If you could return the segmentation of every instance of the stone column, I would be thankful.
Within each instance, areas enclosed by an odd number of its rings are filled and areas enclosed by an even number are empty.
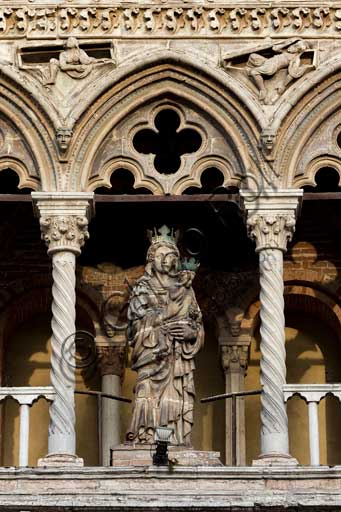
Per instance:
[[[298,463],[289,454],[288,422],[286,408],[283,395],[283,386],[286,382],[285,324],[284,309],[283,254],[287,248],[287,242],[291,240],[294,230],[299,200],[303,195],[303,190],[264,190],[261,196],[255,196],[254,192],[248,191],[243,191],[244,205],[247,212],[247,225],[249,236],[256,241],[256,250],[259,254],[260,286],[261,350],[261,384],[262,388],[261,403],[261,455],[256,463],[274,464],[279,463]]]
[[[244,398],[235,398],[235,409],[233,406],[232,398],[226,400],[226,404],[225,408],[226,414],[225,435],[226,449],[226,465],[236,465],[238,466],[245,465],[245,403]],[[234,342],[230,340],[221,345],[221,352],[222,364],[225,376],[225,392],[230,393],[244,391],[244,382],[248,361],[249,342],[235,339]],[[233,416],[235,413],[235,426],[233,423]]]
[[[102,392],[119,396],[121,395],[121,385],[123,377],[125,365],[125,351],[126,353],[125,343],[114,343],[104,346],[97,346],[98,360],[102,378]],[[110,466],[110,449],[120,444],[120,402],[112,399],[103,397],[102,400],[101,446],[102,458],[102,466]]]
[[[92,209],[93,193],[38,193],[32,193],[36,213],[40,218],[40,223],[43,239],[47,245],[49,255],[52,259],[52,274],[53,278],[52,295],[51,375],[51,382],[56,392],[56,398],[50,408],[50,421],[48,439],[48,456],[38,461],[38,465],[76,464],[81,466],[84,462],[76,456],[75,415],[74,391],[75,387],[75,344],[76,296],[75,292],[76,280],[75,272],[76,258],[89,235],[87,228]]]

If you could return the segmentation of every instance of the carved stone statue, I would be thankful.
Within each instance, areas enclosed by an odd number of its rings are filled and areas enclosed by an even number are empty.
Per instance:
[[[172,427],[174,431],[171,443],[191,447],[191,433],[193,422],[193,410],[195,394],[193,372],[195,368],[194,357],[203,345],[204,335],[201,313],[196,300],[192,285],[197,265],[193,260],[185,261],[179,271],[180,256],[174,234],[164,225],[154,236],[150,233],[151,244],[147,253],[147,262],[143,276],[136,283],[130,296],[128,314],[128,341],[132,349],[132,369],[137,372],[137,380],[135,388],[135,401],[131,423],[127,435],[127,441],[135,443],[154,443],[155,427],[162,426]]]
[[[88,55],[85,51],[80,48],[77,39],[73,37],[69,37],[65,44],[65,49],[59,54],[59,59],[51,58],[49,65],[49,73],[47,77],[45,74],[43,81],[44,85],[54,84],[59,70],[65,73],[72,78],[77,79],[82,79],[88,76],[93,69],[93,65],[109,63],[115,64],[115,60],[106,58],[101,59],[97,59]]]

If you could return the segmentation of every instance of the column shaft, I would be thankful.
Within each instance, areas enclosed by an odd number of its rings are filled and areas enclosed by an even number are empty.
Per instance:
[[[51,382],[56,391],[56,398],[50,408],[49,445],[49,453],[64,453],[75,454],[75,410],[74,400],[75,378],[75,362],[74,358],[75,350],[75,305],[76,301],[75,288],[75,253],[62,251],[53,254],[52,261],[53,267],[52,308],[51,371]]]
[[[102,465],[106,466],[110,466],[110,448],[120,444],[120,402],[116,400],[112,400],[108,398],[102,398]],[[113,394],[117,396],[121,396],[121,378],[117,375],[103,375],[102,380],[102,390],[104,393]]]
[[[259,254],[260,268],[260,299],[261,307],[260,311],[261,325],[260,329],[261,337],[261,360],[260,364],[262,392],[261,399],[261,454],[289,454],[288,429],[288,423],[282,388],[286,381],[286,369],[284,303],[283,293],[284,289],[283,278],[283,252],[279,249],[263,249]]]

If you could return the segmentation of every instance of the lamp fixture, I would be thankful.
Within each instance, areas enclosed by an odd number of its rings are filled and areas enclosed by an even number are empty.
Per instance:
[[[169,466],[168,451],[168,446],[170,443],[170,438],[174,432],[174,428],[164,427],[156,427],[155,434],[156,451],[153,455],[153,465],[162,466]]]

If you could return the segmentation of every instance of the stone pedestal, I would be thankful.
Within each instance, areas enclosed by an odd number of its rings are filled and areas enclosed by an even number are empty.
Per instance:
[[[122,444],[114,447],[110,450],[111,455],[110,460],[110,465],[115,467],[122,466],[151,466],[153,453],[155,453],[155,445],[127,445]],[[179,466],[190,466],[194,467],[203,466],[224,466],[220,460],[220,453],[211,451],[198,451],[190,448],[174,446],[169,446],[169,457],[170,463]]]
[[[38,459],[37,467],[81,467],[85,465],[83,459],[71,454],[65,453],[56,453],[54,454],[50,454],[42,458]]]

